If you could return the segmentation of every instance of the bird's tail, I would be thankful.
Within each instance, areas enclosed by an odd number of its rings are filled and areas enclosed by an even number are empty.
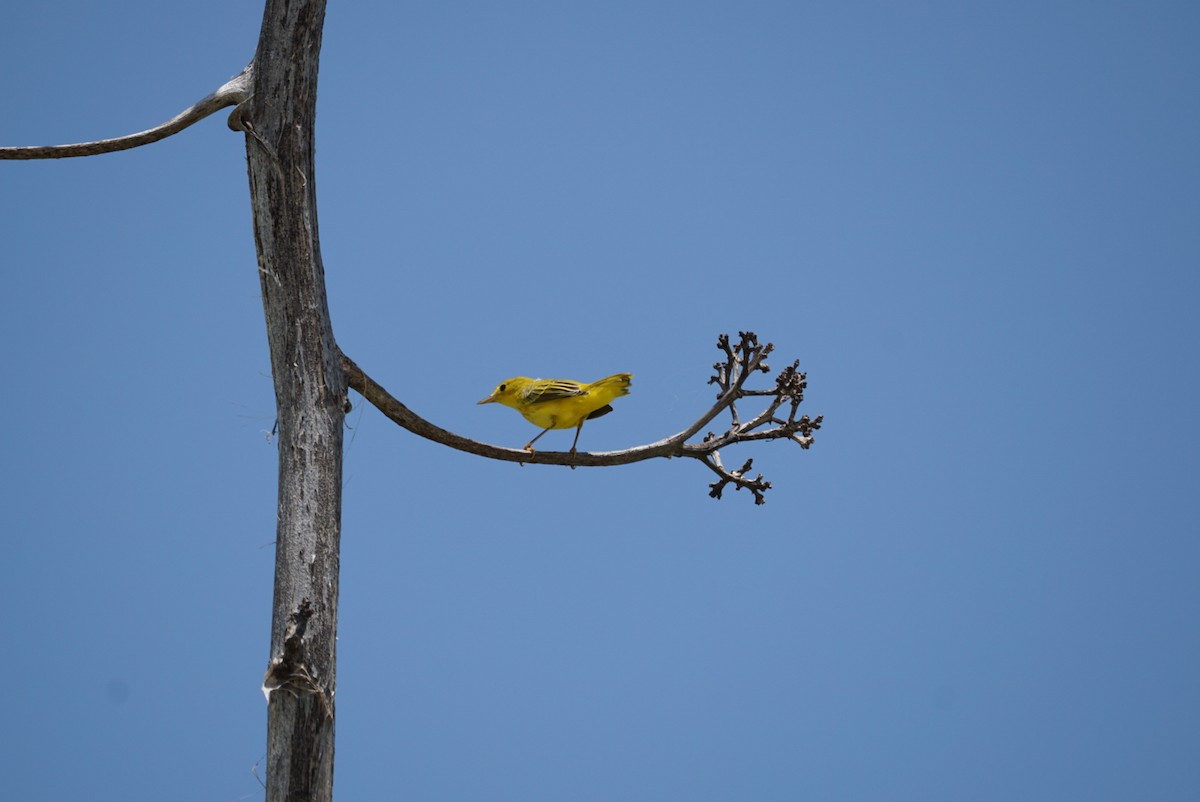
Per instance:
[[[587,386],[588,394],[602,395],[610,399],[629,394],[629,389],[633,376],[629,373],[620,373],[595,381]]]

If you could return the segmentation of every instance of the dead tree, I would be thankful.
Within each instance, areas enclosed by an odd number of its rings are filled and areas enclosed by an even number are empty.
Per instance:
[[[716,475],[709,494],[719,499],[727,486],[749,490],[758,505],[771,485],[760,475],[750,478],[751,459],[735,470],[724,466],[720,450],[748,441],[786,439],[807,450],[823,418],[797,414],[807,382],[796,361],[782,369],[766,390],[747,387],[750,377],[770,371],[766,361],[774,346],[760,343],[753,332],[740,332],[737,342],[722,334],[717,343],[722,355],[708,381],[718,388],[715,404],[680,432],[646,445],[605,453],[530,452],[489,445],[446,431],[414,414],[340,351],[334,338],[328,310],[318,233],[314,165],[314,125],[318,67],[325,6],[324,0],[267,0],[257,51],[249,67],[208,96],[160,126],[136,134],[72,145],[0,148],[0,159],[45,159],[97,155],[141,146],[163,139],[226,107],[234,107],[227,124],[245,137],[258,267],[277,404],[279,463],[278,525],[270,657],[263,686],[268,702],[267,800],[331,800],[334,746],[336,654],[343,432],[351,388],[405,429],[448,446],[483,457],[525,463],[582,466],[616,466],[658,457],[689,457],[700,461]],[[765,408],[746,419],[737,406],[744,398],[762,398]],[[695,438],[725,411],[731,416],[726,431]]]

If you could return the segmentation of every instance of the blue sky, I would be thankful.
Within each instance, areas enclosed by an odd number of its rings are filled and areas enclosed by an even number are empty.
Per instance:
[[[360,401],[348,420],[335,791],[339,799],[508,800],[1194,800],[1200,787],[1200,527],[1193,428],[1200,286],[1199,12],[1193,3],[333,3],[328,10],[318,107],[320,229],[336,335],[343,350],[410,407],[448,430],[516,447],[536,431],[511,410],[473,403],[512,374],[590,379],[629,370],[634,392],[583,431],[582,448],[619,449],[674,434],[709,405],[716,335],[750,328],[809,373],[808,413],[827,420],[810,452],[774,443],[729,451],[727,464],[751,458],[775,485],[762,508],[743,492],[707,498],[708,471],[688,460],[579,471],[482,461],[401,432]],[[0,798],[242,801],[262,793],[250,769],[262,760],[275,509],[274,409],[250,225],[243,145],[219,116],[155,146],[91,159],[0,164],[1,333],[7,343],[0,623],[8,641],[0,676],[9,692],[0,744]],[[156,125],[235,75],[251,57],[262,12],[253,5],[49,2],[10,8],[0,32],[1,144],[51,144],[112,136]],[[566,449],[569,431],[543,440]]]

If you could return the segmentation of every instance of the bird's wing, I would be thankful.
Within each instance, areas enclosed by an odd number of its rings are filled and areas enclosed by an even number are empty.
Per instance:
[[[530,403],[538,403],[559,400],[586,394],[580,383],[564,380],[548,380],[543,382],[539,382],[530,387],[524,395],[525,400]]]

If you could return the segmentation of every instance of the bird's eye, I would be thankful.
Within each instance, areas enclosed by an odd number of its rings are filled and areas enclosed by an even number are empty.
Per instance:
[[[499,392],[504,392],[506,389],[506,384],[501,384],[498,389]]]

